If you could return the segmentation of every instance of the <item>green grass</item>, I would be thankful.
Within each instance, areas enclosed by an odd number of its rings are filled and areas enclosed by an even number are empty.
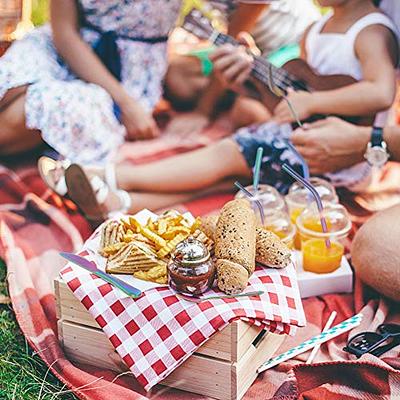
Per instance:
[[[27,343],[19,328],[10,305],[0,305],[0,400],[52,400],[57,399],[68,400],[77,399],[72,393],[49,372],[48,368],[39,357],[35,355]],[[6,270],[4,263],[0,259],[0,294],[6,295],[7,293],[5,282]]]

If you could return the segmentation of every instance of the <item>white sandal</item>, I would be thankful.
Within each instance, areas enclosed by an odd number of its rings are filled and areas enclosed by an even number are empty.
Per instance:
[[[51,158],[46,156],[42,156],[38,161],[38,169],[41,177],[47,186],[49,188],[54,192],[60,196],[63,197],[67,196],[68,191],[65,179],[65,174],[66,170],[72,163],[68,160],[55,160]],[[56,177],[57,172],[60,176]]]
[[[117,189],[115,171],[114,167],[110,165],[105,168],[105,181],[98,176],[94,176],[89,179],[82,167],[76,164],[72,164],[66,169],[65,178],[66,184],[68,191],[69,198],[75,202],[82,211],[87,219],[93,223],[98,224],[115,214],[124,213],[128,212],[131,207],[131,199],[129,193],[123,190]],[[105,210],[104,204],[110,192],[111,191],[116,194],[120,201],[120,208],[110,212]]]

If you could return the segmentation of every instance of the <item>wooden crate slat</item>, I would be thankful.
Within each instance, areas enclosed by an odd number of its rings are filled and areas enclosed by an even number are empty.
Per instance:
[[[232,373],[236,380],[232,385],[232,397],[241,399],[257,377],[257,370],[259,366],[273,356],[285,339],[285,335],[280,335],[271,333],[267,333],[264,337],[262,341],[258,343],[257,348],[251,345],[243,356],[238,362],[234,364]]]
[[[232,364],[229,362],[206,357],[199,355],[193,355],[187,360],[161,383],[166,386],[174,387],[191,392],[202,394],[222,400],[231,400],[231,380],[225,378],[231,375]],[[128,369],[123,363],[110,342],[102,331],[95,329],[60,320],[59,325],[60,340],[67,356],[74,361],[112,370],[116,372],[123,372]]]
[[[228,325],[221,331],[216,333],[203,345],[195,353],[234,362],[239,360],[246,351],[261,329],[259,327],[251,326],[245,322],[238,320]],[[99,329],[99,326],[92,316],[73,294],[64,281],[58,278],[54,281],[57,304],[57,317],[63,320]]]

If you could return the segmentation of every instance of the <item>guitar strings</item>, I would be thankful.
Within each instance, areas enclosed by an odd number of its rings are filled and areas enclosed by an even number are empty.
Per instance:
[[[302,82],[297,80],[297,79],[286,71],[277,68],[263,58],[253,55],[254,61],[254,65],[253,70],[257,76],[257,79],[261,80],[265,84],[270,88],[269,70],[272,66],[272,72],[274,76],[274,82],[280,81],[285,87],[279,86],[281,90],[285,90],[286,91],[288,87],[292,87],[297,90],[309,91],[308,87]],[[216,36],[214,42],[216,45],[220,45],[228,43],[237,46],[241,44],[233,38],[227,35],[220,33]]]

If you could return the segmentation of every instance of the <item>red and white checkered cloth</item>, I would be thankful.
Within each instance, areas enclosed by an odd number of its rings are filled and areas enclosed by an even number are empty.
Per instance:
[[[263,326],[273,333],[294,334],[297,327],[305,326],[305,318],[298,288],[294,264],[279,270],[258,267],[250,279],[248,291],[264,290],[264,294],[259,297],[246,297],[205,301],[198,304],[179,299],[169,287],[160,287],[147,290],[141,298],[135,300],[125,295],[118,289],[79,267],[69,264],[61,272],[62,277],[74,294],[82,303],[104,331],[116,350],[142,386],[147,390],[161,381],[193,353],[200,346],[216,332],[222,329],[231,321],[241,318],[251,323]],[[85,251],[80,254],[93,262],[95,256]]]

